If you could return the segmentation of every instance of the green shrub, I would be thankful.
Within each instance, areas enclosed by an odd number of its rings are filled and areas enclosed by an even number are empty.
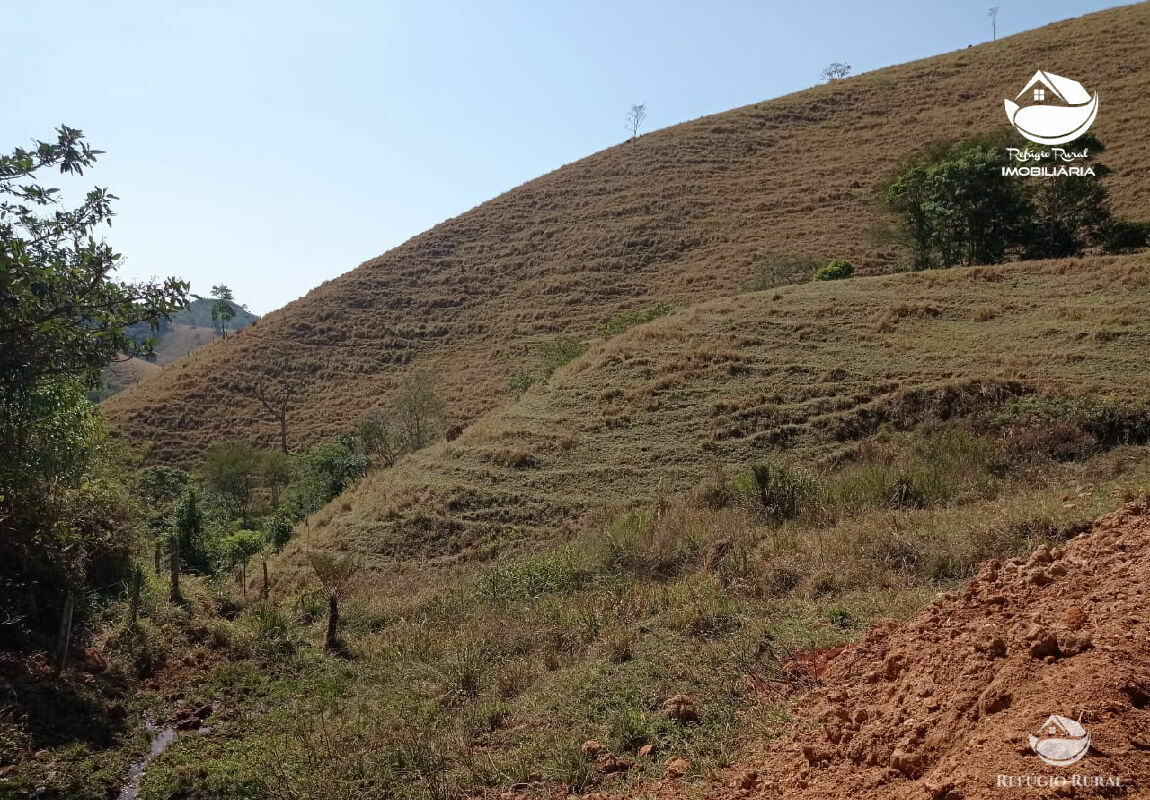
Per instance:
[[[641,510],[628,513],[617,519],[608,530],[600,546],[600,561],[607,570],[623,571],[646,577],[668,577],[678,573],[687,565],[697,561],[702,545],[692,529],[675,524],[664,524],[658,517]]]
[[[345,490],[353,482],[367,474],[368,457],[356,451],[355,442],[350,436],[338,439],[317,444],[298,457],[298,473],[296,478],[284,488],[281,498],[280,511],[290,519],[297,520],[317,511]]]
[[[295,650],[296,644],[291,618],[272,602],[263,602],[253,607],[243,618],[254,639],[255,650],[264,658],[273,659],[292,654]]]
[[[1150,242],[1150,223],[1141,223],[1121,221],[1114,221],[1104,230],[1102,246],[1105,253],[1128,253],[1147,247]]]
[[[293,526],[292,522],[284,512],[278,512],[267,525],[266,530],[269,538],[273,546],[277,551],[283,548],[290,539],[293,531]]]
[[[633,753],[644,744],[654,743],[658,735],[658,726],[649,719],[640,708],[629,705],[614,710],[608,717],[609,735],[609,747],[615,753]]]
[[[543,773],[545,778],[558,782],[572,794],[581,794],[595,782],[594,762],[580,751],[581,742],[573,740],[557,744],[547,756]]]
[[[1009,450],[1019,456],[1029,453],[1046,455],[1061,461],[1081,460],[1098,450],[1129,444],[1144,444],[1150,441],[1150,407],[1129,404],[1110,398],[1031,395],[1017,398],[988,420],[992,426],[1003,431],[1009,441]]]
[[[825,281],[847,279],[852,277],[854,272],[853,265],[848,261],[840,259],[835,259],[815,271],[812,277],[812,281]]]
[[[505,565],[495,567],[476,583],[476,593],[479,598],[488,602],[503,604],[523,599],[540,597],[550,593],[574,591],[583,585],[590,574],[576,561],[574,550],[565,547],[558,550],[527,556]]]
[[[756,257],[751,267],[752,275],[749,286],[750,291],[761,291],[785,285],[800,283],[806,281],[813,271],[826,262],[822,259],[813,256],[764,253]]]
[[[490,655],[486,648],[477,643],[466,643],[443,665],[441,675],[445,699],[449,701],[476,697],[482,692],[491,660]]]
[[[512,392],[516,394],[521,394],[527,391],[533,385],[537,382],[538,378],[532,371],[525,369],[521,369],[513,375],[509,382],[509,387]]]
[[[227,441],[212,445],[204,454],[199,470],[203,485],[207,493],[227,509],[230,516],[245,517],[252,511],[253,492],[263,456],[259,450],[242,441]]]
[[[751,473],[758,499],[767,515],[777,521],[792,519],[799,516],[814,506],[818,496],[818,487],[816,481],[809,473],[774,462],[767,461],[752,466]]]
[[[549,378],[558,369],[583,354],[587,350],[588,344],[573,337],[563,336],[542,344],[539,349],[540,356],[544,378]]]

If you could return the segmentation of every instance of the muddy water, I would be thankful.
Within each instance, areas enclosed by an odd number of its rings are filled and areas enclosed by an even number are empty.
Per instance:
[[[118,800],[136,800],[140,791],[142,779],[150,762],[166,750],[176,736],[176,730],[170,725],[158,726],[149,719],[145,723],[145,728],[152,736],[149,752],[138,760],[132,763],[126,776],[125,782],[118,796]]]

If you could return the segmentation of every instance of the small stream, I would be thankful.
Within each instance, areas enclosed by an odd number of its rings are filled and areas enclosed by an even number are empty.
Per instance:
[[[176,729],[170,725],[159,726],[148,718],[145,722],[145,728],[152,736],[149,752],[139,759],[132,763],[126,776],[126,780],[118,795],[117,800],[136,800],[140,792],[142,779],[151,761],[165,751],[176,737]]]

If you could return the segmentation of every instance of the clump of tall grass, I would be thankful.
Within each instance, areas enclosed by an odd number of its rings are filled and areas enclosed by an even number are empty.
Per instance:
[[[888,508],[896,510],[945,506],[949,503],[994,497],[1005,464],[989,442],[973,433],[960,429],[950,429],[926,436],[906,435],[885,443],[867,442],[861,445],[854,461],[831,477],[826,486],[825,501],[828,507],[844,514],[866,509]]]
[[[589,568],[573,547],[565,546],[553,551],[528,556],[493,568],[476,583],[475,593],[479,599],[496,604],[503,604],[527,598],[533,598],[556,592],[568,592],[578,589],[590,576]]]
[[[765,514],[772,520],[779,521],[793,519],[810,510],[817,501],[819,492],[819,485],[811,474],[800,469],[793,468],[778,462],[768,461],[752,465],[751,474],[758,499]]]

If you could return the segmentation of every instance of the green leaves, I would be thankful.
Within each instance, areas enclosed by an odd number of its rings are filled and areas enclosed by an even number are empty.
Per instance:
[[[81,130],[60,126],[55,142],[39,142],[0,156],[0,455],[0,605],[20,609],[30,633],[49,631],[59,624],[58,605],[68,592],[87,591],[88,575],[114,576],[117,564],[128,563],[124,552],[132,531],[125,524],[125,491],[109,465],[115,451],[83,390],[98,385],[102,368],[122,354],[146,351],[124,329],[133,323],[155,323],[186,303],[187,284],[175,278],[140,284],[117,282],[112,276],[121,256],[101,239],[116,197],[105,188],[92,188],[74,209],[61,206],[59,189],[41,184],[40,175],[54,168],[67,175],[83,175],[100,153],[85,142]]]
[[[980,137],[959,143],[935,143],[926,147],[881,188],[886,207],[900,218],[904,241],[914,250],[916,269],[963,264],[996,264],[1012,254],[1025,258],[1056,258],[1077,255],[1090,245],[1105,244],[1116,225],[1111,215],[1108,193],[1101,180],[1110,172],[1103,164],[1091,163],[1095,176],[1067,176],[1033,182],[1003,172],[1014,163],[1007,147],[1013,143],[1000,137]],[[1089,134],[1069,147],[1096,155],[1106,148]],[[1053,153],[1037,148],[1041,160],[1053,161]]]
[[[36,173],[55,166],[63,173],[82,175],[84,169],[94,164],[98,153],[85,143],[81,131],[61,125],[56,143],[39,142],[31,152],[18,148],[10,155],[0,156],[0,378],[7,386],[30,386],[50,377],[78,378],[93,387],[98,383],[100,370],[120,354],[147,351],[123,331],[126,326],[142,322],[154,323],[186,304],[188,284],[176,279],[136,284],[117,282],[111,277],[121,257],[108,244],[97,240],[97,229],[111,222],[114,195],[102,187],[89,190],[80,206],[73,209],[57,209],[58,189],[39,185]]]

